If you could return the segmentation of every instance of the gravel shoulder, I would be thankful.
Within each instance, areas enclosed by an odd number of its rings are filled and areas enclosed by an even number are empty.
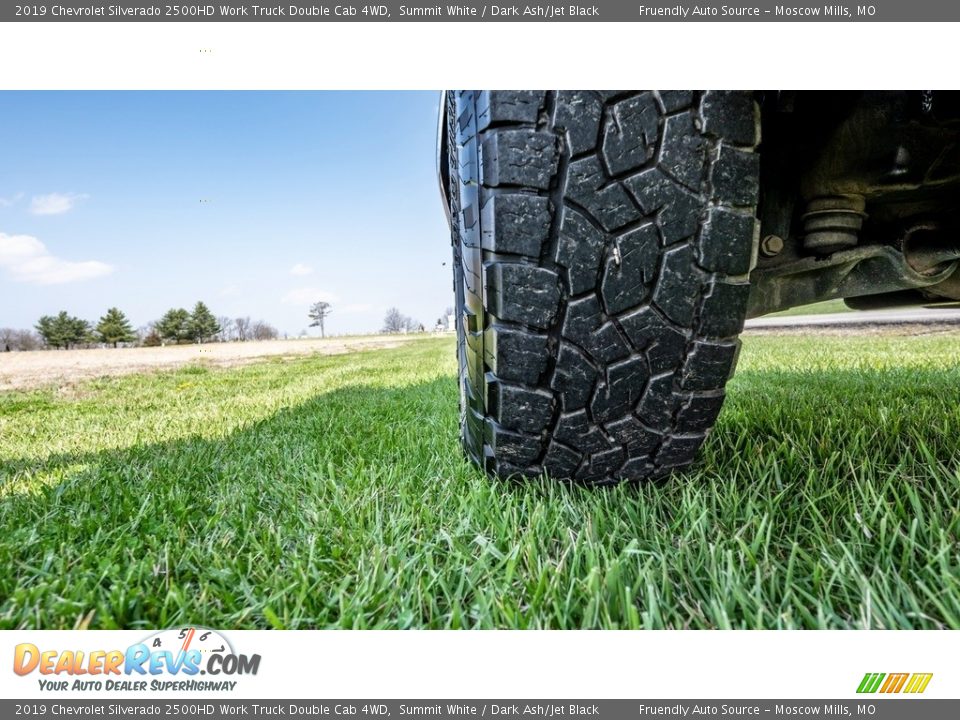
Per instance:
[[[413,335],[361,336],[340,338],[199,344],[146,348],[89,349],[0,353],[0,391],[29,389],[51,385],[67,385],[94,378],[170,369],[196,364],[225,367],[247,364],[262,358],[319,354],[332,355],[361,351],[391,348],[427,336],[420,334]]]

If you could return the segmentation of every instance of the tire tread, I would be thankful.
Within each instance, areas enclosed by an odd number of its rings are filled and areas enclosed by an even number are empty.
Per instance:
[[[494,474],[556,477],[598,485],[660,477],[691,462],[719,413],[726,383],[735,365],[757,244],[758,110],[749,92],[452,91],[447,94],[451,168],[450,196],[461,379],[462,436],[467,454]]]

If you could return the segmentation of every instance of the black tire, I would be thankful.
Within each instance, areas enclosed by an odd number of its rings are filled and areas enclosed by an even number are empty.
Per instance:
[[[721,408],[725,384],[734,369],[747,302],[749,273],[756,259],[759,112],[751,94],[726,92],[451,91],[447,95],[451,217],[461,384],[462,435],[466,454],[493,474],[551,477],[600,484],[660,477],[691,462]]]

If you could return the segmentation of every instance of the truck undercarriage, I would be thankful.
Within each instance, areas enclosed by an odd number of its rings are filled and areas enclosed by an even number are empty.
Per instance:
[[[828,299],[845,298],[851,307],[865,308],[960,299],[960,241],[958,237],[960,186],[960,99],[955,93],[921,92],[769,92],[760,94],[761,122],[758,260],[752,273],[748,317]]]

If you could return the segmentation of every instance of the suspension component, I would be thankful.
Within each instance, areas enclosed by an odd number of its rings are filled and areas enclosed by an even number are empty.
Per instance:
[[[960,238],[948,232],[944,232],[936,223],[921,223],[909,229],[902,240],[902,248],[907,262],[915,271],[926,274],[933,274],[941,271],[951,264],[955,265],[960,259]]]
[[[804,248],[819,255],[827,255],[837,251],[855,247],[858,242],[858,234],[866,217],[864,196],[851,194],[819,197],[813,199],[808,203],[807,211],[802,217],[803,227],[805,235],[803,240]]]

